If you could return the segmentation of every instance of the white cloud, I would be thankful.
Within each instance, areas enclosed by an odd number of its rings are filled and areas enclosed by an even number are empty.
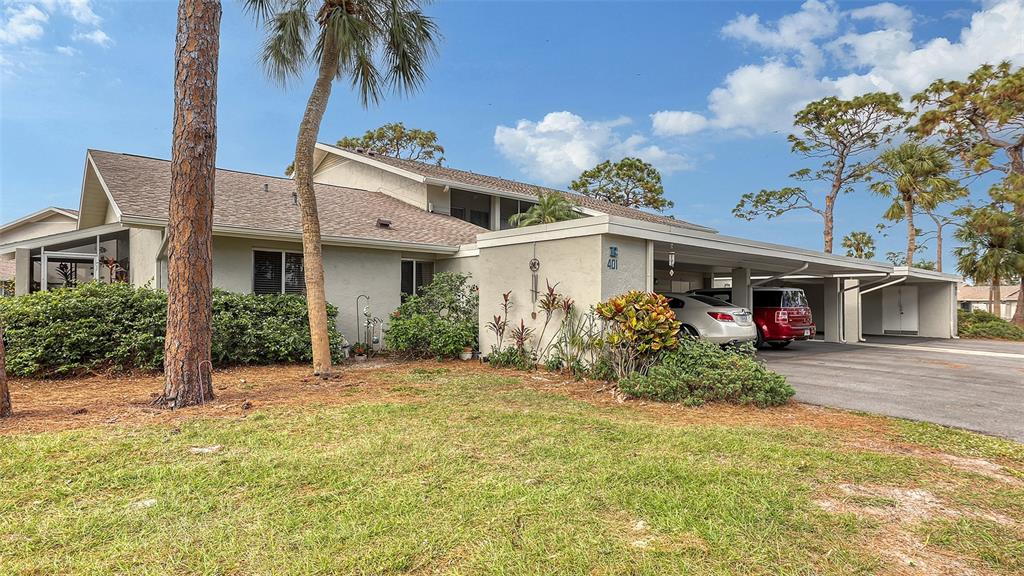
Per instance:
[[[89,0],[63,0],[60,4],[62,9],[77,22],[85,25],[98,26],[101,21],[100,17],[93,11]]]
[[[55,51],[61,54],[68,56],[73,56],[77,54],[78,50],[71,46],[61,46],[59,45],[55,47]]]
[[[10,6],[5,11],[5,19],[0,22],[0,42],[8,44],[16,44],[37,39],[43,35],[44,31],[42,24],[48,22],[48,15],[32,4],[25,4],[20,6]]]
[[[701,131],[707,127],[708,122],[707,118],[697,113],[685,111],[660,111],[651,115],[653,131],[654,135],[664,136],[685,135]]]
[[[722,32],[726,37],[746,41],[766,49],[781,53],[798,52],[802,65],[814,68],[821,64],[821,52],[814,40],[833,36],[839,24],[840,14],[833,1],[807,0],[796,13],[783,16],[773,26],[763,24],[757,14],[738,16],[724,27]]]
[[[632,123],[630,119],[623,117],[609,121],[588,121],[576,114],[566,111],[548,113],[538,122],[524,119],[518,121],[514,127],[498,126],[495,131],[494,142],[500,153],[511,161],[530,178],[549,185],[563,185],[576,178],[583,171],[605,160],[618,160],[626,156],[637,156],[651,163],[666,173],[689,168],[691,164],[684,156],[667,151],[637,134],[622,138],[616,130]]]
[[[113,41],[107,34],[98,28],[89,32],[77,32],[72,35],[72,39],[78,41],[84,41],[91,42],[104,47],[110,45]]]
[[[833,5],[810,0],[796,13],[781,18],[773,25],[763,25],[757,15],[739,16],[722,30],[727,36],[746,39],[764,48],[768,58],[765,62],[743,66],[732,71],[708,96],[707,111],[662,111],[652,116],[652,122],[662,121],[660,134],[684,134],[706,129],[728,129],[756,133],[791,129],[792,113],[810,101],[830,94],[848,98],[871,91],[897,91],[908,97],[938,78],[962,78],[983,63],[996,63],[1005,59],[1024,65],[1024,0],[992,0],[983,4],[956,39],[936,38],[923,42],[914,42],[911,31],[914,16],[909,10],[889,3],[877,4],[845,13],[845,17],[858,24],[873,23],[880,27],[863,32],[852,30],[836,37],[837,27],[833,26],[827,35],[811,32],[814,40],[801,45],[798,35],[816,18],[828,25]],[[835,70],[831,75],[822,73],[814,54],[823,47],[836,57]],[[668,119],[690,119],[672,131]],[[786,57],[795,50],[801,56],[795,64]]]
[[[853,20],[875,20],[890,29],[903,30],[909,30],[913,21],[913,14],[910,9],[887,2],[852,10],[848,13]]]

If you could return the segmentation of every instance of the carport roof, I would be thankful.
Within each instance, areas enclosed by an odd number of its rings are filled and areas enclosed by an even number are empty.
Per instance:
[[[799,273],[816,276],[829,276],[883,275],[893,273],[895,268],[891,264],[841,256],[779,244],[769,243],[703,231],[685,229],[609,215],[604,215],[552,224],[480,234],[477,243],[478,248],[597,234],[608,234],[656,241],[656,254],[675,249],[677,262],[681,264],[689,263],[728,268],[748,268],[754,273],[776,274],[794,272],[806,265]]]

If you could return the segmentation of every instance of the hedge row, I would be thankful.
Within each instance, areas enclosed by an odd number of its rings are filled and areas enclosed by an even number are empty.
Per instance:
[[[160,370],[163,360],[167,297],[164,291],[146,288],[136,288],[124,283],[88,283],[77,287],[38,292],[24,296],[0,299],[0,325],[4,325],[8,373],[18,376],[61,376],[92,370]],[[252,295],[215,291],[213,301],[213,333],[212,358],[215,365],[262,364],[311,361],[311,348],[305,298],[294,295]],[[333,354],[340,359],[342,336],[332,324],[330,338]],[[337,307],[328,304],[329,318],[337,317]]]

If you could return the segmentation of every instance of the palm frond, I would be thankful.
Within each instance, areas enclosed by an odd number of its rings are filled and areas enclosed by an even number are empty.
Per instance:
[[[438,29],[433,20],[421,12],[416,3],[405,0],[391,0],[383,22],[384,34],[383,56],[387,65],[387,73],[384,80],[398,94],[407,94],[420,89],[427,78],[426,66],[437,53]]]
[[[275,13],[267,23],[268,35],[263,47],[262,61],[268,76],[284,85],[290,77],[298,77],[307,62],[307,42],[312,30],[313,22],[305,1],[293,2],[290,9]]]

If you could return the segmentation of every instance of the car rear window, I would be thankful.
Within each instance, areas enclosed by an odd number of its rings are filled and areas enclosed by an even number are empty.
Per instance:
[[[717,290],[713,291],[709,290],[700,290],[702,291],[689,293],[688,295],[699,295],[719,299],[728,303],[731,302],[731,290]]]
[[[754,307],[809,307],[807,299],[802,289],[789,289],[787,290],[755,290],[753,294]]]
[[[753,293],[753,303],[755,308],[781,307],[782,297],[782,292],[775,290],[755,290]]]
[[[809,307],[807,299],[804,292],[801,290],[788,290],[783,292],[783,306],[788,307]]]
[[[690,294],[689,297],[697,301],[711,306],[720,307],[732,307],[732,305],[728,302],[719,298],[698,294]]]
[[[673,309],[679,309],[684,308],[685,302],[679,298],[673,297],[669,297],[667,298],[669,305],[669,307]]]

